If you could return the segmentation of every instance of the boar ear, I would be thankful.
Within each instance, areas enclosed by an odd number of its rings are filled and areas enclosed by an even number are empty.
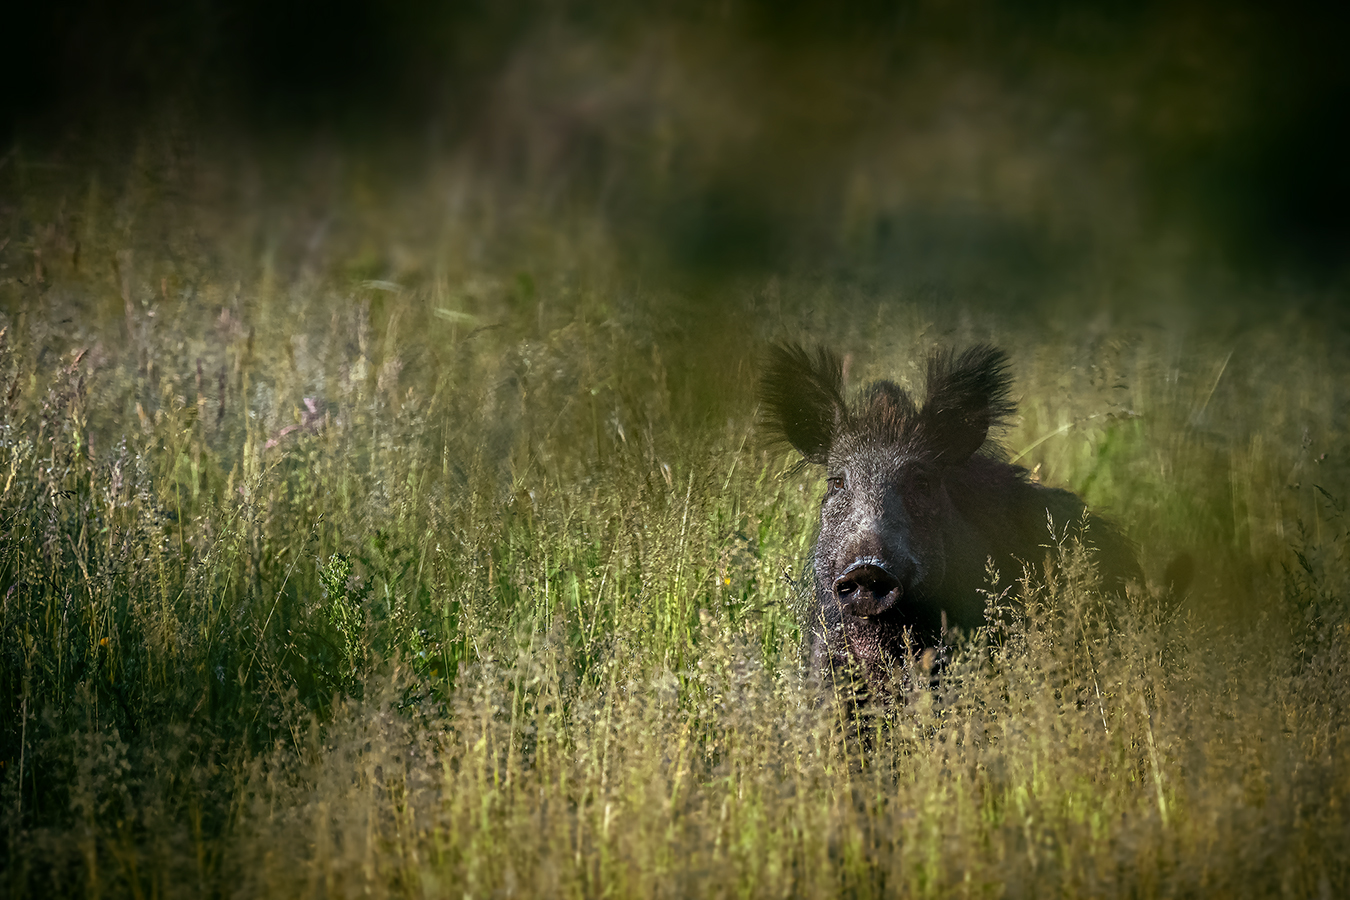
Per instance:
[[[952,351],[937,351],[929,358],[925,401],[921,414],[922,426],[939,455],[939,462],[951,465],[962,463],[984,443],[990,429],[1002,424],[1016,409],[1008,399],[1010,380],[1007,370],[1007,355],[1002,351],[989,345],[980,345],[966,351],[954,360]]]
[[[839,357],[827,349],[819,347],[814,354],[797,344],[777,344],[771,347],[760,387],[760,395],[766,410],[766,426],[789,441],[810,463],[823,464],[845,413],[842,391],[842,369]]]

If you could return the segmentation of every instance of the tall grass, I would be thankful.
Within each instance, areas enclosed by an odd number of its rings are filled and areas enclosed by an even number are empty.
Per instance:
[[[1347,751],[1350,723],[1345,331],[1313,303],[1283,317],[1203,298],[1182,309],[1144,284],[1116,303],[1076,288],[1025,307],[792,276],[666,289],[614,262],[600,220],[512,211],[465,173],[435,171],[411,194],[346,174],[273,195],[265,172],[198,161],[175,177],[152,146],[112,177],[14,163],[7,195],[0,364],[0,817],[7,895],[620,896],[1338,895],[1350,887]],[[1141,595],[1103,621],[1090,560],[1069,546],[1059,575],[1027,585],[1025,605],[957,650],[942,676],[887,713],[848,719],[802,666],[810,618],[804,577],[820,485],[756,432],[753,392],[758,348],[781,333],[820,337],[850,353],[850,380],[918,377],[918,351],[939,342],[998,341],[1012,351],[1022,414],[1004,442],[1042,480],[1075,488],[1134,535],[1152,578],[1180,548],[1199,560],[1192,596],[1175,610]]]

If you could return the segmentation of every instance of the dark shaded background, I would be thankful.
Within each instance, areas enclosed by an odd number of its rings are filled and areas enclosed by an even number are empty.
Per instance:
[[[1349,8],[1315,3],[1150,2],[1086,4],[1062,2],[740,2],[611,4],[589,1],[360,2],[87,1],[61,4],[13,4],[5,14],[0,145],[56,154],[116,141],[166,113],[211,133],[242,133],[264,141],[322,138],[351,147],[424,140],[470,156],[502,182],[573,205],[599,205],[627,233],[640,233],[682,268],[730,269],[798,263],[865,265],[892,258],[916,266],[937,245],[975,258],[1003,254],[1036,266],[1086,240],[1100,245],[1168,236],[1198,254],[1258,275],[1293,272],[1311,279],[1339,278],[1350,256],[1350,66],[1344,61]],[[1031,174],[997,174],[1015,163]]]

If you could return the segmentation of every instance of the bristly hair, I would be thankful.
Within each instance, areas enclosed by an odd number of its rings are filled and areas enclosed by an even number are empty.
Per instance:
[[[909,392],[890,380],[880,380],[870,384],[864,394],[850,410],[848,426],[853,435],[865,441],[879,441],[888,443],[907,442],[914,436],[919,412]]]
[[[1007,355],[1001,350],[989,345],[976,345],[955,358],[949,349],[932,352],[928,362],[926,398],[920,415],[929,438],[939,447],[942,456],[953,462],[963,460],[980,448],[992,428],[1002,426],[1015,412],[1015,405],[1009,399],[1011,386]]]
[[[824,464],[837,431],[846,416],[846,407],[842,396],[843,380],[841,359],[829,349],[820,346],[813,354],[798,344],[781,343],[771,346],[760,388],[760,395],[765,408],[764,423],[767,429],[787,440],[811,463]]]

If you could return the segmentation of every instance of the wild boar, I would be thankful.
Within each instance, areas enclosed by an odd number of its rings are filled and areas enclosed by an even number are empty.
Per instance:
[[[1020,577],[1025,567],[1041,571],[1055,534],[1079,539],[1090,549],[1107,592],[1123,592],[1126,583],[1143,581],[1131,543],[1106,520],[1087,511],[1075,493],[1032,482],[1025,469],[1012,463],[990,434],[1013,414],[1006,354],[993,346],[979,345],[956,356],[951,350],[935,350],[928,359],[926,385],[920,402],[891,380],[875,381],[851,404],[844,399],[841,360],[832,350],[785,344],[772,347],[760,389],[769,427],[798,450],[808,463],[825,467],[826,483],[812,561],[815,601],[811,660],[820,675],[850,672],[861,676],[862,690],[885,691],[893,667],[909,652],[940,651],[950,627],[970,630],[984,623],[990,561],[1007,582]]]

